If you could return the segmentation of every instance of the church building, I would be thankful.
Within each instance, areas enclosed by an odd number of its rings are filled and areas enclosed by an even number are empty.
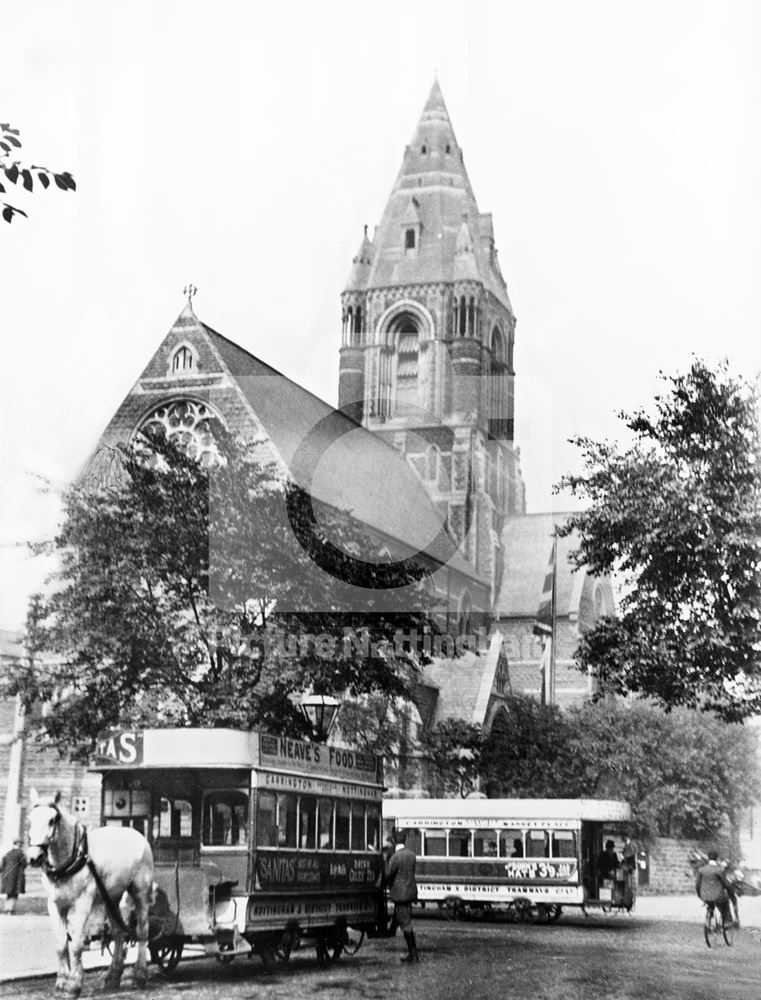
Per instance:
[[[410,554],[425,564],[433,588],[452,613],[446,624],[452,633],[468,633],[479,621],[488,623],[475,650],[435,658],[422,671],[412,722],[420,729],[454,717],[485,726],[509,725],[505,701],[513,689],[538,693],[541,647],[529,634],[539,602],[555,524],[551,515],[530,525],[514,432],[516,320],[498,260],[491,216],[479,210],[438,82],[434,83],[373,238],[365,231],[341,296],[342,338],[338,344],[338,409],[327,404],[197,317],[191,296],[106,428],[82,471],[85,480],[97,484],[119,474],[114,446],[151,427],[179,440],[202,461],[210,460],[213,421],[250,443],[255,455],[337,510],[349,511],[395,553]],[[595,582],[572,574],[565,545],[558,569],[558,592],[565,595],[567,691],[557,698],[564,703],[589,697],[590,683],[569,662],[573,637],[614,603],[609,580]],[[71,773],[70,791],[84,820],[97,820],[95,797],[82,793],[81,776]],[[2,729],[6,748],[24,735],[10,707]],[[15,779],[14,796],[35,783],[47,792],[45,772]]]

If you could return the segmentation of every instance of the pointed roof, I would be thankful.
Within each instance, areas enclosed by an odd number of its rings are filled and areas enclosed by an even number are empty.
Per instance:
[[[357,274],[353,269],[348,290],[387,287],[402,284],[449,283],[466,278],[480,282],[512,312],[504,280],[496,263],[490,216],[480,214],[438,80],[434,81],[411,141],[406,148],[403,160],[381,221],[374,235],[374,256],[361,287],[357,283]],[[456,274],[455,255],[464,217],[472,220],[470,228],[473,263]],[[422,235],[414,253],[405,253],[404,230],[413,219],[421,225]]]
[[[368,228],[365,224],[363,238],[357,253],[353,259],[352,268],[345,289],[347,291],[363,289],[366,285],[367,279],[374,254],[374,245],[368,236]]]
[[[413,468],[393,447],[197,318],[188,302],[115,415],[79,475],[79,481],[92,480],[102,483],[112,446],[139,425],[153,406],[172,396],[199,391],[225,417],[226,408],[251,426],[243,436],[264,437],[283,469],[316,499],[353,514],[356,519],[388,538],[394,558],[402,551],[422,554],[474,581],[481,582],[474,568],[467,563],[446,531],[442,518]],[[177,345],[187,338],[199,358],[191,376],[175,379],[167,377],[168,362]]]

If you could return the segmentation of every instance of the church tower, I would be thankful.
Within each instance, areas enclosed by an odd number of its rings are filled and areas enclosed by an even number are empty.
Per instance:
[[[495,593],[500,573],[500,537],[504,515],[525,512],[525,495],[514,441],[514,380],[513,353],[516,321],[497,259],[491,214],[480,214],[439,85],[435,81],[395,182],[384,215],[371,240],[366,229],[341,298],[343,329],[339,376],[339,408],[398,449],[414,467],[466,557]]]

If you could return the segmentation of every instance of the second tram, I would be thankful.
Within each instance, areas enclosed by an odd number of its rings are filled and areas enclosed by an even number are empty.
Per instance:
[[[407,843],[418,856],[417,878],[420,903],[447,906],[459,914],[494,912],[500,909],[513,909],[522,915],[556,920],[563,906],[595,907],[631,910],[635,900],[637,876],[618,859],[612,866],[603,856],[605,839],[627,830],[631,817],[629,804],[620,801],[581,799],[468,799],[397,799],[384,801],[384,824],[388,835],[393,828],[407,830]]]

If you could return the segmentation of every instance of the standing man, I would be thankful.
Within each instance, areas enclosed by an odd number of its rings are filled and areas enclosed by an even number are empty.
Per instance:
[[[15,911],[18,895],[25,891],[25,876],[26,858],[21,846],[21,839],[15,839],[12,847],[5,855],[0,863],[0,871],[2,875],[0,886],[1,891],[6,895],[4,914],[12,915]]]
[[[412,905],[417,899],[417,886],[415,877],[416,855],[406,844],[406,831],[396,831],[394,835],[395,849],[386,865],[386,877],[390,898],[395,903],[394,919],[403,932],[408,948],[408,955],[400,961],[408,963],[418,962],[419,958],[411,918]]]
[[[630,873],[635,874],[637,863],[637,845],[628,834],[624,836],[624,845],[622,851],[623,863]]]

